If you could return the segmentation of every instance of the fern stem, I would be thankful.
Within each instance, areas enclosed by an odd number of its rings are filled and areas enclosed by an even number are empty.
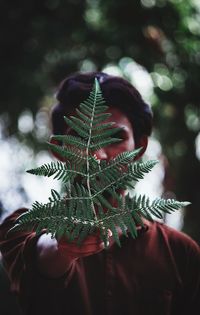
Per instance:
[[[89,162],[89,149],[91,140],[91,136],[93,123],[95,110],[96,104],[97,95],[98,87],[97,83],[98,85],[97,79],[95,79],[95,90],[94,101],[94,105],[92,111],[91,120],[90,122],[89,135],[86,150],[86,161],[87,179],[87,186],[89,194],[92,210],[94,214],[95,220],[98,220],[92,196],[90,184]]]

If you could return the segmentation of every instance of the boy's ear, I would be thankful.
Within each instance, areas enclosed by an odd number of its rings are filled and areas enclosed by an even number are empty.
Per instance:
[[[148,137],[145,135],[146,136],[142,136],[137,144],[137,148],[142,148],[138,155],[137,154],[136,160],[137,160],[142,157],[142,156],[146,150],[148,143]]]
[[[56,158],[61,161],[64,162],[65,161],[63,157],[62,157],[57,153],[54,151],[50,149],[51,154]],[[52,144],[56,145],[61,146],[61,145],[60,141],[53,139],[53,136],[51,136],[49,142]]]

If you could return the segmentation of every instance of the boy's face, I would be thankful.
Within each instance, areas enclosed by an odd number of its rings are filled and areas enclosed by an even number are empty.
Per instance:
[[[127,116],[116,107],[110,107],[107,112],[112,114],[107,120],[107,122],[114,122],[113,127],[121,128],[122,129],[119,134],[115,134],[115,137],[122,139],[120,142],[113,143],[98,150],[93,153],[98,160],[104,160],[108,161],[115,158],[117,155],[126,151],[131,151],[136,148],[134,138],[134,134],[132,126]],[[138,158],[143,154],[146,148],[147,144],[147,137],[145,136],[141,138],[139,145],[145,149],[136,157]],[[68,127],[65,131],[66,135],[67,134],[77,135],[72,129]],[[53,153],[55,157],[63,161],[60,156],[55,153]],[[119,192],[121,195],[125,195],[125,191],[120,190]],[[57,144],[55,140],[51,140],[52,143]],[[110,201],[114,206],[115,200]],[[104,196],[108,199],[110,199],[110,196]],[[71,115],[75,115],[75,113],[71,113]]]
[[[108,161],[116,157],[117,155],[126,151],[130,151],[135,149],[135,143],[133,133],[133,129],[128,117],[117,108],[113,107],[112,107],[110,108],[109,108],[108,112],[112,114],[108,119],[107,121],[110,122],[114,122],[113,128],[115,127],[123,129],[120,132],[114,136],[123,140],[119,141],[121,142],[114,143],[103,148],[95,152],[97,159],[102,160],[106,160]]]
[[[107,112],[112,114],[111,115],[106,121],[107,122],[114,122],[113,127],[114,128],[121,128],[122,130],[118,131],[120,132],[114,135],[117,138],[123,139],[120,142],[114,143],[104,147],[98,150],[93,153],[99,161],[100,160],[104,160],[108,161],[115,158],[117,155],[126,151],[131,151],[135,149],[135,144],[132,125],[131,124],[127,116],[118,109],[119,108],[114,107],[110,107]],[[109,201],[113,206],[116,206],[116,200],[113,199],[109,194],[105,193],[104,195]],[[71,128],[67,128],[66,133],[67,134],[78,135],[74,133],[74,132]],[[124,190],[118,190],[118,192],[122,195],[126,194]]]
[[[113,127],[113,128],[117,127],[122,129],[119,133],[114,136],[123,140],[121,140],[121,141],[107,146],[100,149],[93,153],[95,154],[97,159],[102,160],[106,160],[108,161],[116,157],[117,155],[126,151],[130,151],[135,149],[135,144],[132,125],[131,124],[127,116],[123,113],[117,108],[113,107],[110,107],[107,112],[113,114],[105,121],[108,122],[114,122]],[[73,132],[69,127],[66,131],[67,134],[73,134]]]

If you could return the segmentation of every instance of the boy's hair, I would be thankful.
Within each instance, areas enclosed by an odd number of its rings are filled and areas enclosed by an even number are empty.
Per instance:
[[[76,73],[68,77],[60,83],[56,97],[59,103],[55,105],[52,111],[52,124],[54,134],[63,134],[65,129],[65,124],[63,116],[67,116],[72,113],[77,106],[88,97],[94,83],[95,76],[98,80],[102,91],[102,93],[107,105],[120,109],[128,118],[131,122],[134,134],[134,139],[136,144],[143,135],[150,136],[152,129],[152,112],[150,108],[143,100],[140,94],[135,87],[134,87],[126,80],[120,77],[114,76],[101,72],[91,72],[89,73]]]

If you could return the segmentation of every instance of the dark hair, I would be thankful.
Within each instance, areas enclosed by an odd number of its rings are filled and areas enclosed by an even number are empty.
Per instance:
[[[135,87],[134,87],[126,80],[120,77],[114,76],[101,72],[92,72],[88,73],[76,73],[68,77],[60,83],[56,97],[59,103],[55,105],[52,111],[53,134],[63,134],[65,125],[63,117],[64,115],[68,115],[84,100],[88,97],[94,82],[95,77],[97,78],[100,84],[103,96],[108,106],[116,107],[126,114],[132,125],[134,133],[134,137],[136,145],[141,136],[145,135],[150,136],[152,129],[152,113],[150,108],[143,100],[140,94]]]

